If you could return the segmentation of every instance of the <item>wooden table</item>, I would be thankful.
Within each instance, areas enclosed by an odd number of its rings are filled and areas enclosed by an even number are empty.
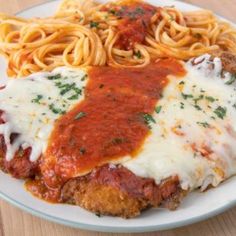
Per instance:
[[[63,226],[35,217],[16,208],[1,200],[0,201],[0,236],[19,236],[23,235],[36,236],[42,235],[59,236],[71,236],[75,235],[82,236],[98,236],[103,235],[107,236],[112,234],[99,233],[79,230]],[[193,236],[197,235],[204,236],[227,236],[236,236],[236,207],[220,215],[206,221],[188,226],[179,228],[178,229],[159,232],[147,234],[149,233],[138,234],[142,236],[146,235],[151,236],[172,236],[189,235]],[[213,10],[218,14],[226,17],[236,23],[236,0],[185,0],[185,2],[191,3]],[[0,0],[0,12],[4,12],[12,14],[27,7],[43,2],[43,0]],[[130,236],[133,234],[126,234]]]

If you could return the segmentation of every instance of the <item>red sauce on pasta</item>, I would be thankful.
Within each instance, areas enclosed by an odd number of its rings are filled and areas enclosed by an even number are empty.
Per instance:
[[[116,45],[122,49],[128,50],[133,48],[136,43],[143,43],[145,39],[147,28],[151,21],[152,16],[157,12],[158,8],[148,4],[137,1],[138,2],[130,2],[124,3],[120,6],[115,6],[106,10],[110,13],[116,16],[119,22],[118,27],[119,38]]]
[[[32,181],[28,182],[27,188],[35,195],[47,200],[55,201],[59,195],[54,189],[59,189],[69,179],[89,172],[96,167],[118,159],[128,155],[135,156],[151,130],[145,117],[151,116],[155,109],[156,104],[168,82],[167,76],[171,74],[180,76],[185,74],[183,67],[178,61],[171,59],[165,59],[149,65],[144,68],[136,69],[124,69],[108,67],[94,67],[89,70],[89,81],[85,89],[85,99],[57,121],[51,135],[48,147],[44,156],[41,160],[41,164],[42,180]],[[51,190],[47,190],[46,185],[50,186]]]

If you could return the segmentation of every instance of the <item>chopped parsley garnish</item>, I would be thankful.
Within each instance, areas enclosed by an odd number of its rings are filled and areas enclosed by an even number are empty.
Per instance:
[[[74,83],[69,84],[69,83],[64,84],[61,82],[56,82],[55,84],[60,90],[60,95],[64,95],[69,92],[72,91],[75,93],[76,94],[74,94],[67,99],[70,100],[74,100],[78,99],[79,95],[83,94],[82,93],[82,90],[80,88],[76,87],[76,84]]]
[[[202,108],[198,105],[194,105],[194,107],[198,110],[202,110]]]
[[[49,107],[49,108],[53,113],[58,114],[65,114],[66,112],[66,111],[59,108],[56,108],[54,104],[50,104]]]
[[[82,146],[79,150],[80,154],[84,155],[86,153],[86,149],[83,147]]]
[[[63,84],[65,85],[60,88],[63,88],[60,92],[61,95],[63,95],[67,93],[73,89],[74,89],[76,84],[74,83],[70,84]]]
[[[148,113],[144,113],[143,116],[145,123],[148,127],[150,129],[151,129],[151,125],[149,124],[154,123],[156,123],[155,119],[149,114]]]
[[[48,80],[54,80],[61,79],[61,75],[59,74],[57,74],[53,76],[48,76]]]
[[[232,106],[232,107],[236,109],[236,104],[235,102]]]
[[[162,106],[158,106],[155,108],[155,112],[158,114],[159,114],[162,108]]]
[[[67,99],[70,100],[77,100],[79,98],[79,94],[75,94],[71,96]]]
[[[62,82],[56,82],[55,85],[56,87],[61,88],[62,84],[63,86]]]
[[[124,143],[125,141],[125,139],[123,138],[115,137],[117,138],[113,138],[111,141],[111,143],[115,145]]]
[[[86,79],[87,75],[84,75],[81,79],[81,81],[84,81]]]
[[[91,21],[90,24],[90,28],[98,28],[99,24],[98,22]]]
[[[41,95],[36,95],[38,96],[30,101],[33,103],[35,103],[40,104],[40,100],[44,97]]]
[[[143,15],[141,14],[144,14],[144,9],[140,7],[137,7],[135,11],[135,13]]]
[[[114,15],[116,14],[116,11],[113,9],[111,9],[107,12]]]
[[[184,103],[182,102],[180,102],[180,108],[183,109],[184,109]]]
[[[179,82],[179,85],[184,85],[185,83],[186,82],[183,81]]]
[[[142,57],[141,53],[142,52],[138,51],[133,54],[139,59]]]
[[[197,122],[197,124],[204,127],[205,128],[209,128],[211,126],[206,122]]]
[[[226,112],[227,112],[226,108],[219,106],[214,110],[214,113],[219,117],[217,118],[224,119],[225,115],[226,117]]]
[[[230,80],[225,83],[226,85],[230,85],[234,83],[236,80],[236,74],[235,74],[231,75],[231,76]]]
[[[192,99],[194,100],[195,104],[199,101],[203,99],[204,97],[205,96],[201,95],[197,98]]]
[[[74,119],[77,120],[81,119],[81,118],[86,116],[86,113],[84,112],[79,112],[75,117]]]
[[[185,100],[189,98],[193,98],[193,95],[189,94],[181,93],[182,96]]]
[[[214,102],[216,99],[211,96],[207,96],[204,98],[210,102]]]

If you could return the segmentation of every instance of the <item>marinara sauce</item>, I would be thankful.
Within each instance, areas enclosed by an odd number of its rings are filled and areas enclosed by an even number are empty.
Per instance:
[[[135,43],[144,43],[147,32],[148,27],[151,23],[151,19],[155,14],[159,12],[159,8],[140,1],[124,1],[120,6],[114,5],[108,9],[104,8],[103,10],[107,11],[107,12],[116,16],[118,23],[117,28],[119,37],[115,45],[121,49],[129,50],[134,48]]]
[[[96,167],[101,166],[114,160],[118,160],[127,155],[135,157],[150,132],[150,127],[146,118],[151,116],[164,89],[168,82],[167,75],[183,76],[185,72],[181,64],[177,61],[173,59],[162,59],[143,68],[134,68],[130,69],[106,67],[93,67],[88,71],[89,80],[85,89],[85,98],[69,112],[59,118],[56,122],[46,151],[41,159],[40,167],[42,175],[40,178],[29,181],[26,185],[28,190],[36,196],[49,201],[56,202],[60,202],[60,189],[66,181],[74,177],[88,173]]]

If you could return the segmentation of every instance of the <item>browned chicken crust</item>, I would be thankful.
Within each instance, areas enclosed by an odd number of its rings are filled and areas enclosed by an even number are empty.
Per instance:
[[[219,52],[212,53],[212,56],[215,57],[220,57],[222,62],[222,66],[224,70],[233,74],[236,74],[236,54],[234,54],[230,52],[219,51]]]
[[[160,185],[156,185],[153,179],[138,177],[130,171],[122,166],[112,166],[106,165],[95,170],[90,174],[86,176],[73,179],[68,181],[64,186],[61,192],[63,202],[65,202],[78,205],[97,214],[119,216],[126,218],[134,217],[139,215],[141,211],[151,207],[157,207],[161,205],[170,209],[173,210],[177,208],[181,200],[187,192],[180,189],[178,177],[170,178],[164,181]]]

